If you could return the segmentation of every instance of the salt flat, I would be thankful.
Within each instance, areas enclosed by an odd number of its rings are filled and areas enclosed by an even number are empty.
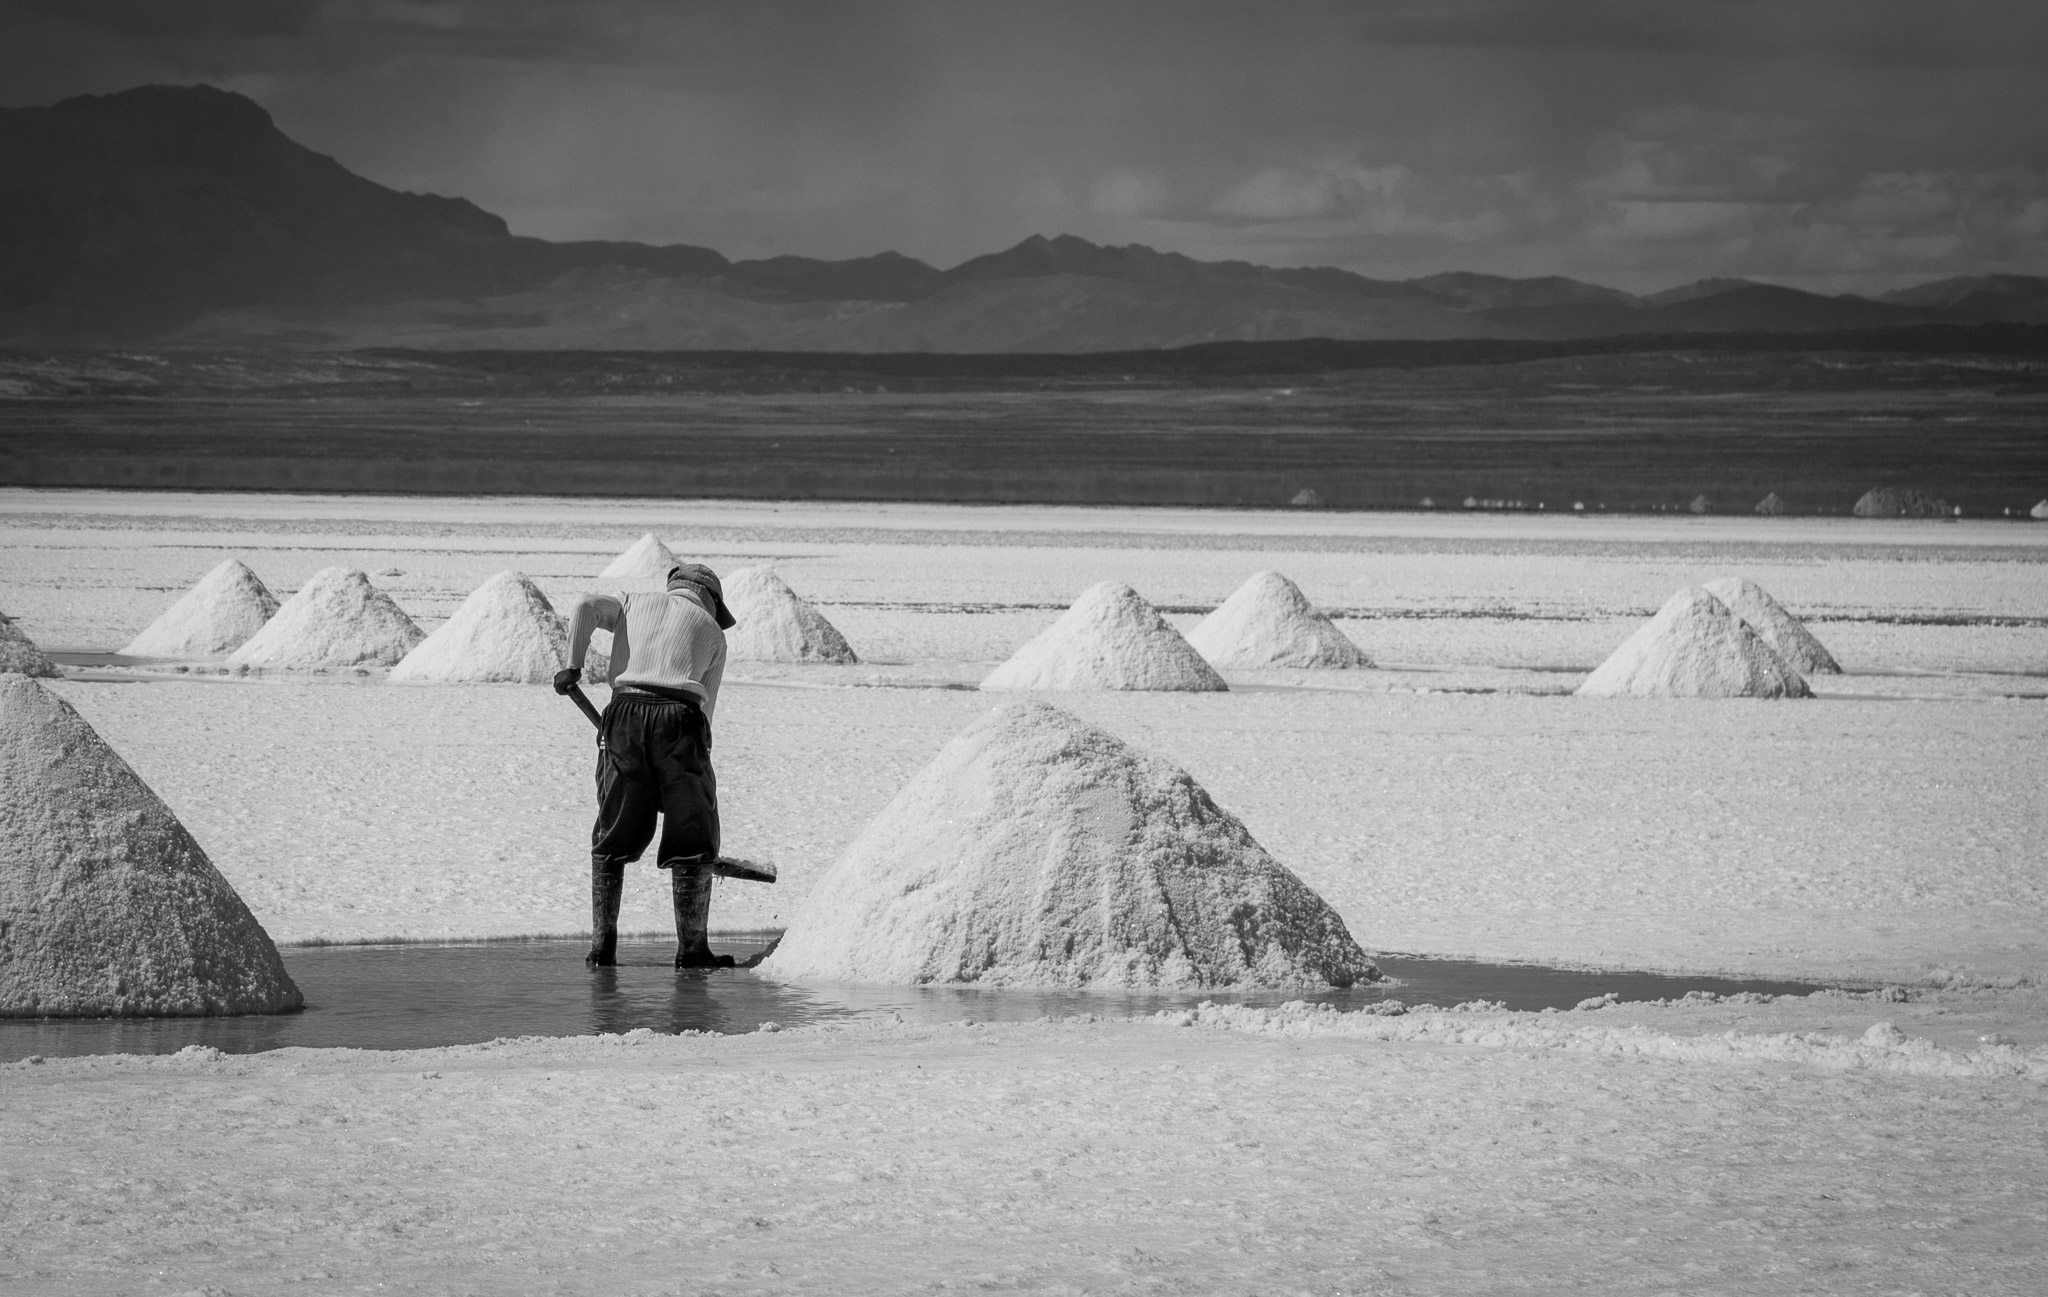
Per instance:
[[[1259,567],[1284,570],[1383,666],[1371,671],[1239,674],[1227,695],[1060,694],[1058,703],[1184,766],[1337,909],[1368,949],[1906,983],[1905,992],[1539,1014],[1311,1015],[1221,1010],[1169,1018],[926,1028],[881,1022],[726,1038],[594,1037],[382,1054],[342,1050],[61,1060],[0,1066],[0,1292],[117,1293],[157,1279],[175,1291],[899,1292],[967,1285],[1040,1292],[2040,1292],[2048,1283],[2039,1192],[2048,1140],[2048,887],[2040,845],[2048,839],[2048,527],[1696,518],[1564,518],[0,492],[0,607],[55,650],[113,650],[224,555],[243,556],[283,594],[329,563],[361,565],[429,630],[489,573],[520,566],[559,600],[647,529],[714,565],[769,559],[868,659],[861,667],[753,667],[727,685],[716,747],[730,841],[784,865],[776,888],[725,885],[714,912],[723,927],[774,924],[890,793],[992,700],[967,688],[1095,580],[1127,580],[1185,627]],[[113,671],[56,685],[171,803],[270,930],[284,941],[573,932],[583,925],[591,739],[570,707],[537,686],[396,686],[370,675],[227,677]],[[1808,621],[1850,669],[1802,704],[1575,700],[1567,690],[1680,583],[1747,573]],[[651,869],[629,876],[627,927],[667,926]]]

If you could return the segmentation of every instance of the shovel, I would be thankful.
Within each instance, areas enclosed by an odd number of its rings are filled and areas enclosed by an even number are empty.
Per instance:
[[[706,861],[702,856],[672,863],[704,866],[717,876],[747,881],[771,883],[777,882],[777,870],[773,864],[723,856],[718,856]],[[570,698],[596,728],[602,729],[601,715],[577,684],[570,684],[565,695]]]

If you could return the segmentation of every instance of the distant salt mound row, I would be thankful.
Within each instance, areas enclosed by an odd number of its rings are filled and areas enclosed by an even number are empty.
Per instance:
[[[1902,488],[1878,487],[1866,492],[1853,507],[1853,516],[1870,518],[1885,517],[1925,517],[1950,515],[1951,508],[1944,500],[1922,491]]]
[[[812,890],[763,972],[775,976],[907,985],[927,983],[1165,989],[1347,986],[1378,974],[1334,910],[1270,855],[1184,772],[1055,707],[1034,701],[1005,705],[969,725],[899,791]]]
[[[547,683],[568,662],[568,640],[565,626],[544,595],[522,572],[509,570],[495,574],[473,592],[449,620],[413,648],[388,676],[393,682],[480,683],[488,682]]]
[[[1371,666],[1370,658],[1307,599],[1292,581],[1276,571],[1260,571],[1249,578],[1185,637],[1209,664],[1221,668],[1293,667],[1342,669]]]
[[[1785,501],[1775,492],[1771,492],[1755,505],[1754,512],[1759,515],[1770,516],[1780,516],[1789,513],[1789,508]]]
[[[252,638],[279,609],[279,600],[248,566],[236,559],[227,559],[214,567],[122,650],[124,656],[160,658],[210,658],[229,654]]]
[[[1810,698],[1809,685],[1760,635],[1715,596],[1695,586],[1675,593],[1660,610],[1583,682],[1576,693],[1590,697],[1630,696],[1706,698]]]
[[[19,674],[34,677],[55,678],[61,675],[60,668],[9,618],[0,614],[0,672]]]
[[[1803,675],[1842,673],[1839,664],[1815,636],[1756,582],[1742,577],[1727,577],[1705,582],[1701,588],[1718,599],[1747,624],[1793,669]]]
[[[394,665],[425,638],[417,626],[385,593],[373,586],[363,571],[334,566],[320,570],[276,612],[260,631],[226,660],[232,665],[264,668],[307,669]]]
[[[1140,596],[1126,584],[1106,581],[1086,590],[1057,622],[1025,645],[981,682],[981,689],[1081,689],[1187,691],[1225,691],[1229,687],[1204,658]]]
[[[615,559],[600,574],[600,579],[612,579],[638,582],[665,582],[668,573],[678,560],[675,554],[661,541],[651,533],[647,533]]]
[[[0,884],[0,1016],[154,1016],[285,1012],[304,1003],[266,932],[169,809],[68,703],[22,675],[0,676]]]
[[[736,624],[726,632],[728,660],[857,664],[858,656],[831,622],[797,594],[768,567],[752,567],[735,570],[722,579],[722,594]]]

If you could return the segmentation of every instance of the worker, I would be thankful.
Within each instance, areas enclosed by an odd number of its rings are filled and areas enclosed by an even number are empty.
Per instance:
[[[655,864],[670,873],[677,938],[676,968],[732,967],[731,956],[715,956],[707,943],[712,867],[720,852],[720,829],[711,752],[713,719],[726,658],[724,630],[734,625],[715,572],[699,563],[678,563],[668,571],[665,592],[577,596],[569,611],[570,664],[553,678],[557,694],[566,694],[580,679],[591,633],[600,627],[613,634],[609,674],[612,694],[599,723],[596,779],[598,810],[592,836],[592,944],[585,963],[594,968],[615,966],[625,867],[642,856],[655,835],[657,813],[663,819]]]

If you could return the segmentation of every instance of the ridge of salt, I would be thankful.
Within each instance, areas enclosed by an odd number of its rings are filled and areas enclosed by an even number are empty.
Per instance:
[[[773,976],[896,984],[948,983],[1165,989],[1346,986],[1378,975],[1333,908],[1263,849],[1235,816],[1217,806],[1187,773],[1056,707],[1033,700],[1002,705],[965,727],[891,799],[812,889],[763,972]]]
[[[1296,584],[1284,575],[1271,570],[1254,573],[1186,636],[1187,642],[1216,668],[1296,667],[1341,669],[1371,666],[1369,657],[1308,600]]]
[[[0,1000],[0,1016],[148,1016],[284,1012],[304,1003],[266,931],[168,807],[66,701],[21,675],[0,675],[0,783],[9,793],[0,803]]]
[[[0,615],[0,673],[14,673],[32,677],[56,678],[61,676],[61,671],[52,659],[6,615]]]
[[[230,653],[251,639],[279,609],[279,600],[250,568],[238,559],[228,558],[211,569],[121,651],[124,656],[158,658],[212,658]]]
[[[1796,671],[1802,674],[1840,674],[1842,669],[1827,648],[1797,619],[1756,582],[1744,577],[1732,576],[1704,582],[1701,588],[1718,599],[1749,626]]]
[[[859,658],[836,627],[765,565],[738,569],[722,578],[723,596],[736,624],[725,633],[729,661],[858,663]]]
[[[1160,614],[1128,585],[1107,580],[1085,590],[1053,625],[1024,645],[980,682],[983,690],[1036,689],[1072,689],[1192,691],[1224,691],[1229,688],[1220,675]]]
[[[226,659],[230,665],[267,668],[308,669],[396,664],[425,637],[417,626],[386,593],[373,586],[365,572],[334,565],[315,573],[250,640]]]
[[[509,569],[493,575],[471,593],[449,619],[419,643],[393,668],[388,678],[394,682],[478,682],[547,683],[568,661],[568,639],[565,624],[545,596],[524,573]]]
[[[1749,625],[1712,594],[1695,586],[1680,590],[1582,683],[1576,694],[1589,697],[1628,696],[1710,698],[1811,698],[1808,683]]]
[[[669,570],[677,563],[677,556],[650,531],[620,554],[599,574],[599,579],[614,580],[665,582]]]

